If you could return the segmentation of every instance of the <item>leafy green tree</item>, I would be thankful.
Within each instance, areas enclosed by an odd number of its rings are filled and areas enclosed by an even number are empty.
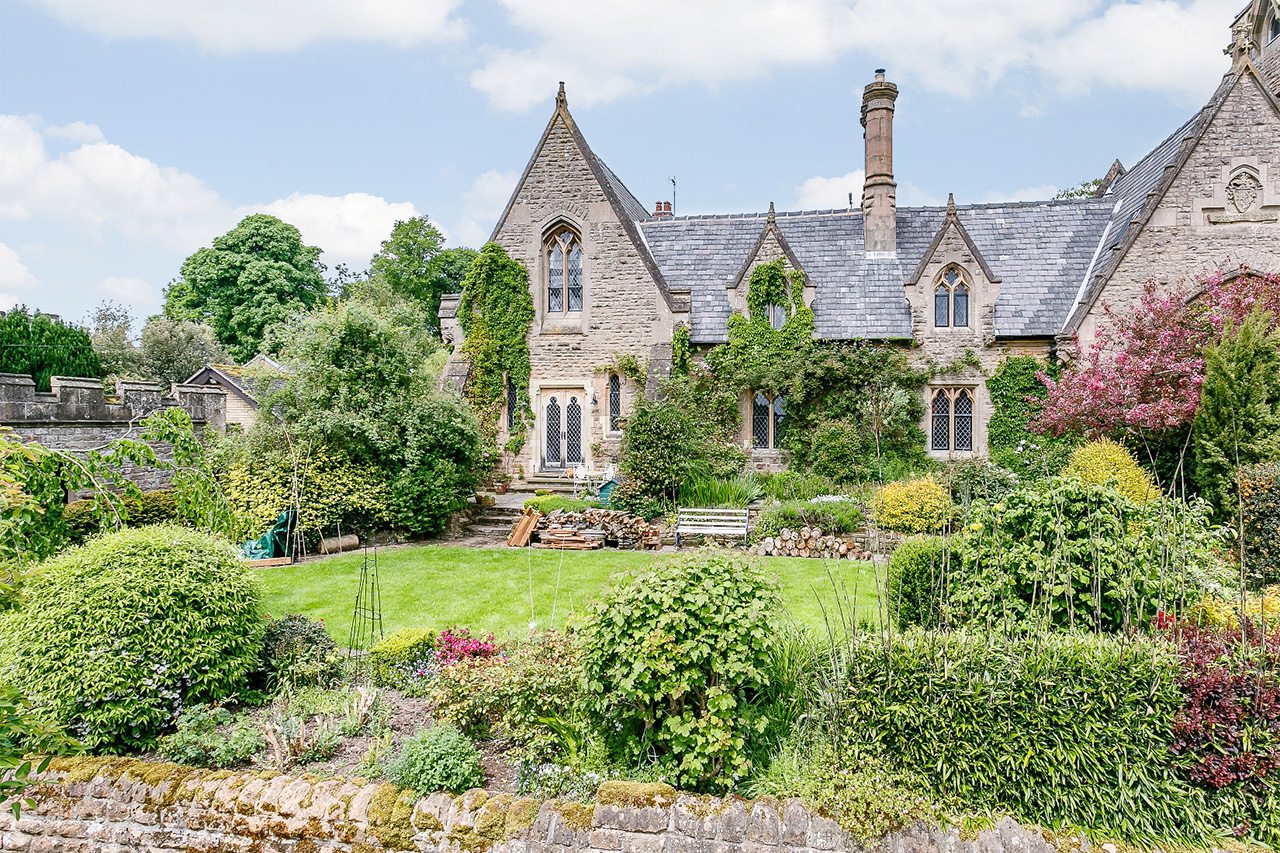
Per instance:
[[[1095,197],[1102,184],[1102,178],[1096,178],[1094,179],[1086,180],[1076,186],[1057,192],[1054,197],[1056,199],[1069,199],[1088,198]]]
[[[102,375],[102,365],[89,334],[84,330],[46,314],[31,313],[24,306],[16,307],[0,316],[0,372],[31,375],[40,391],[50,391],[50,376],[85,377],[98,377]]]
[[[325,296],[326,287],[318,260],[321,249],[303,244],[298,229],[272,216],[259,213],[245,218],[232,230],[214,240],[211,248],[200,248],[184,262],[180,277],[166,289],[164,312],[170,319],[208,322],[218,339],[236,359],[244,362],[259,352],[267,329],[286,320],[292,314],[319,304]]]
[[[1269,314],[1254,310],[1236,329],[1205,349],[1205,375],[1200,406],[1193,424],[1196,458],[1193,478],[1202,495],[1215,507],[1220,517],[1229,518],[1235,515],[1236,497],[1235,471],[1241,466],[1280,459],[1280,329],[1271,328],[1273,318]]]
[[[102,373],[108,377],[133,377],[139,370],[139,353],[132,339],[133,316],[127,306],[105,299],[95,307],[89,318],[89,334],[95,351],[99,357]]]
[[[168,385],[184,382],[207,364],[229,362],[231,357],[215,339],[213,331],[208,325],[187,320],[176,320],[163,315],[155,315],[147,320],[140,335],[139,371],[142,375]]]
[[[373,256],[370,265],[371,274],[385,279],[395,292],[418,301],[423,306],[433,331],[439,336],[439,305],[442,294],[459,291],[464,277],[478,253],[466,248],[444,249],[444,237],[428,218],[424,216],[396,222],[390,237],[382,243],[379,252]]]

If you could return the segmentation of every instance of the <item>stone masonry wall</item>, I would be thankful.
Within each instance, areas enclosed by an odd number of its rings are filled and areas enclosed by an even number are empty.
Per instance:
[[[77,453],[103,447],[113,440],[129,436],[142,418],[161,409],[178,406],[187,411],[197,432],[209,429],[221,432],[225,429],[225,392],[215,386],[193,385],[174,385],[170,396],[164,396],[161,384],[149,382],[118,382],[116,400],[108,399],[102,383],[98,379],[55,377],[51,379],[51,392],[36,392],[32,378],[26,375],[0,374],[0,425],[11,427],[22,441],[34,441],[56,450]],[[145,468],[125,471],[143,490],[163,487],[168,481],[166,472]]]
[[[15,821],[6,809],[0,816],[0,851],[11,853],[114,851],[253,853],[374,853],[393,849],[451,853],[722,853],[838,853],[860,849],[905,853],[1046,853],[1055,850],[1040,833],[1007,821],[965,839],[956,831],[916,826],[861,848],[832,820],[809,812],[800,801],[721,799],[680,794],[661,784],[605,783],[594,804],[536,800],[474,790],[460,796],[436,793],[422,799],[386,783],[249,772],[208,771],[129,759],[74,758],[55,761],[31,793],[35,803]]]

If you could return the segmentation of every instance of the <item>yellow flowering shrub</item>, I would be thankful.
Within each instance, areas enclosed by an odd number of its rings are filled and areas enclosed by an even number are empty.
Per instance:
[[[1240,602],[1238,598],[1226,599],[1218,597],[1205,597],[1193,606],[1187,615],[1194,623],[1218,627],[1235,628],[1239,626]],[[1244,612],[1250,621],[1273,628],[1280,624],[1280,584],[1266,587],[1258,593],[1248,595],[1244,605]]]
[[[1087,443],[1074,451],[1062,472],[1063,476],[1073,477],[1089,485],[1102,485],[1113,483],[1120,493],[1136,503],[1143,504],[1157,497],[1159,493],[1149,475],[1125,447],[1109,439],[1102,439]]]
[[[873,497],[872,508],[877,525],[883,529],[906,534],[936,533],[943,529],[950,518],[953,508],[950,497],[942,485],[931,479],[918,479],[887,484],[878,490]]]

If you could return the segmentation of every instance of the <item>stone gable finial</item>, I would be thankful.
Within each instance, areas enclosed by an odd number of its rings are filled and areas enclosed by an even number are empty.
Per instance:
[[[1255,48],[1252,37],[1252,20],[1246,15],[1232,29],[1232,43],[1223,50],[1224,54],[1231,57],[1233,70],[1238,69],[1250,56]]]
[[[947,210],[947,216],[953,217],[957,215],[956,206],[953,193],[948,193]]]
[[[776,223],[776,215],[774,202],[770,201],[769,205],[767,218],[767,222],[771,224]]]
[[[562,108],[567,107],[567,100],[565,90],[565,85],[563,81],[560,81],[558,91],[556,98],[556,106]]]

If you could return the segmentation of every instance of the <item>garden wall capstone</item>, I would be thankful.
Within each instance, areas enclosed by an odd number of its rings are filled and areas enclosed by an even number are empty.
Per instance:
[[[406,850],[458,853],[838,853],[863,849],[896,853],[1051,853],[1055,849],[1037,832],[1007,821],[966,839],[955,830],[914,827],[860,848],[834,821],[811,813],[798,801],[722,799],[681,794],[661,784],[605,783],[594,804],[536,800],[474,790],[460,797],[437,793],[423,798],[385,783],[272,773],[211,771],[133,759],[81,758],[55,760],[30,793],[35,803],[15,821],[6,809],[0,816],[0,850],[26,853],[100,851],[242,851],[249,853],[340,851],[347,853]]]

